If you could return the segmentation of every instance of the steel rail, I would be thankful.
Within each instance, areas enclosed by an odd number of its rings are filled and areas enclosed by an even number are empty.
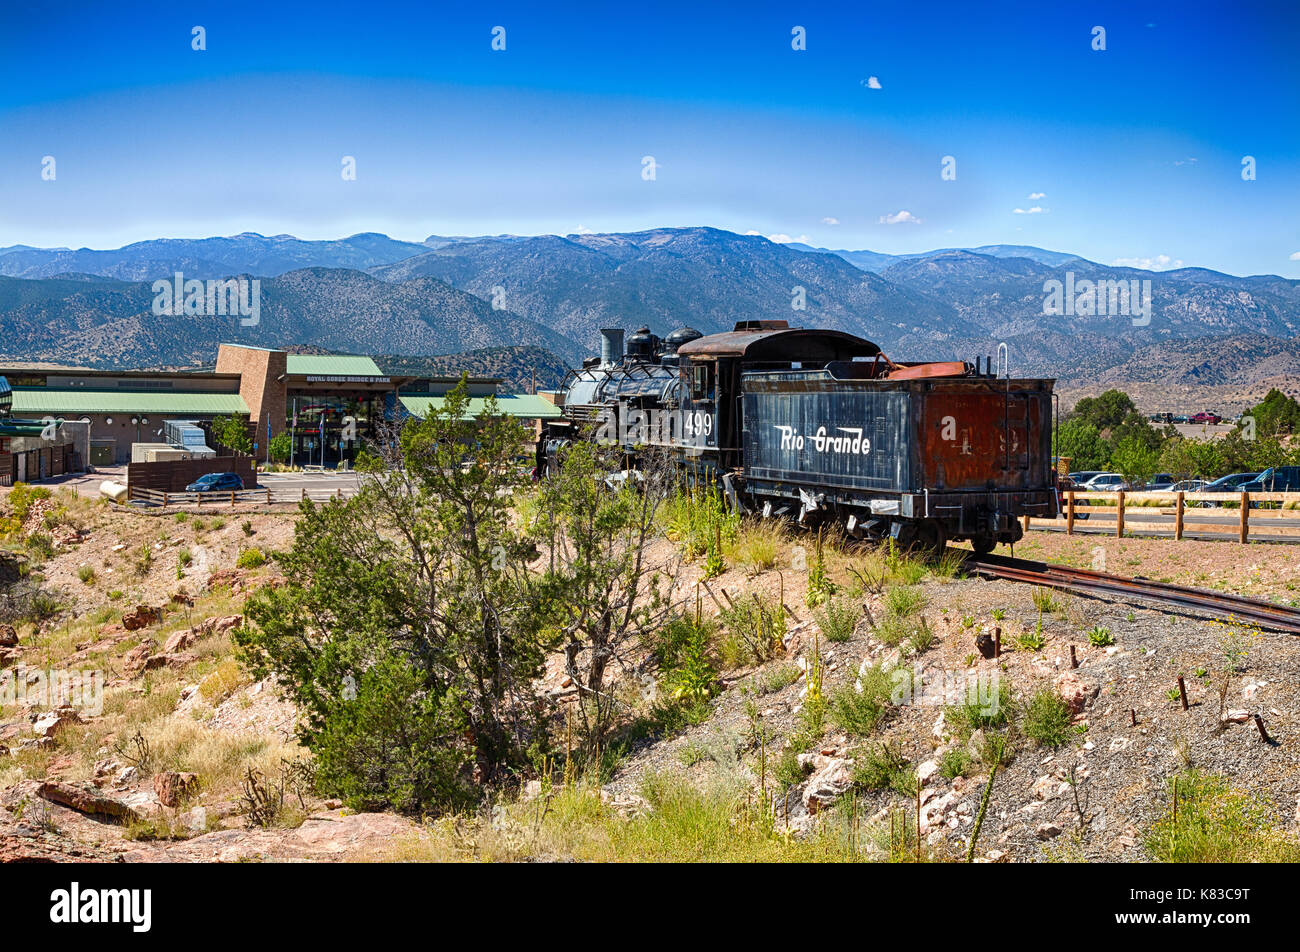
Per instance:
[[[989,554],[966,556],[977,573],[990,577],[1024,582],[1061,590],[1144,598],[1176,605],[1226,619],[1250,622],[1258,626],[1291,634],[1300,634],[1300,609],[1242,596],[1228,594],[1141,578],[1132,578],[1054,564]]]

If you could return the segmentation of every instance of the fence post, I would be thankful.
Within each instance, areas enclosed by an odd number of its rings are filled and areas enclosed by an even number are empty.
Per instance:
[[[1177,493],[1176,504],[1175,540],[1181,540],[1183,536],[1184,526],[1184,492],[1180,491]]]
[[[1022,518],[1023,532],[1026,533],[1030,530],[1030,516],[1027,512]]]
[[[1125,497],[1125,490],[1118,490],[1117,496],[1116,538],[1122,538],[1124,533]]]
[[[301,488],[301,501],[305,501],[307,497],[307,492],[305,486]]]
[[[169,506],[169,494],[167,491],[163,491],[163,503],[164,507]]]
[[[1239,535],[1239,541],[1243,544],[1248,543],[1249,525],[1250,493],[1243,491],[1241,494],[1241,505]]]
[[[1074,491],[1069,491],[1067,499],[1067,519],[1066,521],[1067,535],[1072,535],[1074,530],[1076,497]]]
[[[231,490],[230,499],[230,503],[233,508],[236,504],[236,492]]]

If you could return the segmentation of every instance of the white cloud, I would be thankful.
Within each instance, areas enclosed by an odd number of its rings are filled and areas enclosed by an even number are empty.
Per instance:
[[[1173,164],[1176,166],[1189,165],[1195,165],[1198,161],[1196,157],[1190,157],[1180,160],[1175,160]]]
[[[575,233],[581,235],[585,235],[594,234],[595,232],[591,229],[584,225],[579,224]]]
[[[838,219],[833,217],[826,217],[821,220],[823,224],[833,226],[841,224]]]
[[[923,221],[916,217],[906,210],[901,210],[895,214],[882,216],[878,220],[880,224],[891,224],[908,223],[919,224]]]
[[[1017,207],[1013,211],[1014,214],[1027,215],[1047,213],[1049,210],[1039,206],[1032,206],[1031,208],[1025,209]]]
[[[1293,253],[1289,256],[1289,260],[1296,261],[1300,261],[1300,251],[1298,251]]]
[[[1112,267],[1127,267],[1153,271],[1158,271],[1181,268],[1184,262],[1180,259],[1174,259],[1165,254],[1159,254],[1153,257],[1140,257],[1118,258],[1112,262]]]
[[[883,89],[878,77],[873,75],[864,80],[859,83],[867,88],[876,90]]]
[[[1032,201],[1040,200],[1046,197],[1045,193],[1039,192],[1035,192],[1028,195],[1028,199]]]
[[[744,233],[748,236],[761,236],[774,243],[783,244],[795,242],[800,243],[810,243],[810,238],[806,234],[795,237],[782,233],[764,235],[759,231],[751,229]]]

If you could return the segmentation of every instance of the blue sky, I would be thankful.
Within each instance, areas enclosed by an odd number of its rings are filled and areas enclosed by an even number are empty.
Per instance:
[[[794,238],[825,247],[907,252],[954,245],[1021,243],[1074,252],[1104,263],[1203,266],[1239,274],[1300,274],[1300,6],[1294,3],[928,3],[572,4],[335,3],[240,3],[8,5],[0,14],[0,244],[107,247],[150,238],[257,232],[326,239],[369,230],[417,241],[431,234],[564,233],[701,225]],[[492,27],[506,27],[506,51],[491,50]],[[341,178],[342,156],[356,157],[356,181]],[[206,28],[206,51],[191,49],[193,26]],[[793,27],[806,28],[806,51],[791,49]],[[43,157],[55,157],[56,179],[41,180]],[[943,156],[956,158],[956,179],[941,178]],[[1256,180],[1242,181],[1242,158],[1257,162]],[[1106,50],[1092,50],[1094,26],[1105,27]],[[644,155],[658,163],[653,182],[641,177]]]

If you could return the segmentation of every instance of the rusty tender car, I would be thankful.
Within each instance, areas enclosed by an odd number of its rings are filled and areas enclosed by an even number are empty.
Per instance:
[[[602,330],[602,354],[571,374],[558,394],[565,418],[548,424],[539,447],[539,468],[544,470],[571,439],[596,438],[620,444],[631,460],[651,446],[666,449],[690,477],[718,480],[735,506],[767,516],[789,516],[806,525],[837,521],[852,535],[940,549],[948,541],[969,540],[981,554],[1021,538],[1021,516],[1057,517],[1060,497],[1051,456],[1053,380],[1016,378],[994,372],[992,358],[974,362],[896,363],[868,340],[835,330],[790,328],[785,321],[747,321],[728,332],[706,336],[684,327],[661,339],[644,327],[630,335],[624,352],[622,330]]]

